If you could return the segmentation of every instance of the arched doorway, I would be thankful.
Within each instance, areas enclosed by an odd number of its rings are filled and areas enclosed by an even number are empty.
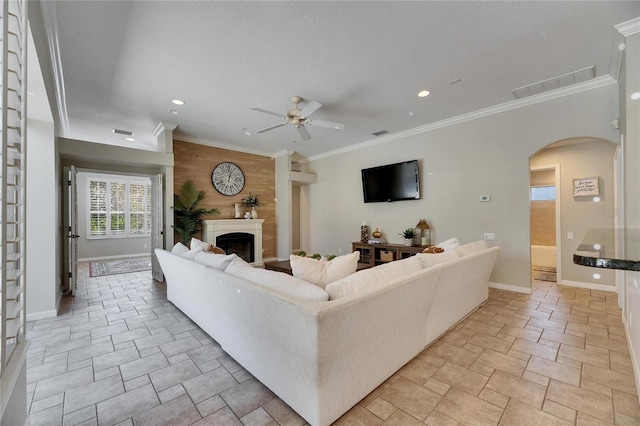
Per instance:
[[[529,158],[530,176],[530,229],[532,282],[541,285],[551,286],[556,283],[569,286],[616,292],[614,271],[596,271],[573,264],[573,255],[587,231],[594,228],[607,228],[612,229],[616,227],[617,195],[617,143],[598,138],[577,137],[554,142],[535,153]],[[575,179],[595,178],[599,186],[598,196],[574,195],[573,187]]]

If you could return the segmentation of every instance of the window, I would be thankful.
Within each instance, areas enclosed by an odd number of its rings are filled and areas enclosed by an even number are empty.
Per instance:
[[[531,187],[531,201],[555,200],[556,196],[556,190],[555,186],[539,186],[537,187]]]
[[[87,177],[87,184],[88,234],[90,238],[111,238],[145,236],[149,236],[151,228],[151,184],[149,179],[130,179]]]

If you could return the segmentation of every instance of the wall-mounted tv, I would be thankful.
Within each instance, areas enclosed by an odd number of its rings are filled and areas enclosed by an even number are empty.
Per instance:
[[[363,193],[365,203],[378,202],[389,202],[403,200],[409,200],[420,199],[419,174],[418,160],[413,160],[404,162],[380,166],[361,170],[362,177]]]

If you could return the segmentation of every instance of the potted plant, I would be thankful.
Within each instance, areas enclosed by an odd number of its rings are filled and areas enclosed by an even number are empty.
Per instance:
[[[201,221],[203,217],[215,214],[220,214],[219,209],[207,209],[197,206],[205,197],[205,191],[198,191],[192,181],[188,179],[183,184],[180,194],[174,194],[174,225],[172,226],[176,232],[180,234],[183,244],[188,246],[190,240],[195,233],[201,231]]]
[[[413,238],[415,237],[415,233],[413,228],[407,228],[407,229],[400,233],[398,234],[401,235],[404,239],[404,245],[407,246],[412,246],[413,242]]]
[[[242,199],[242,204],[250,208],[251,210],[251,218],[253,219],[257,219],[258,215],[256,209],[255,211],[255,207],[260,206],[261,204],[258,198],[259,197],[251,192],[250,192],[248,196]]]

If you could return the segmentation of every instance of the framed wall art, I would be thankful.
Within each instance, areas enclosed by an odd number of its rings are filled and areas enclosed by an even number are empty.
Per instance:
[[[597,175],[592,177],[580,178],[573,179],[573,196],[600,196],[599,183],[599,178]]]

